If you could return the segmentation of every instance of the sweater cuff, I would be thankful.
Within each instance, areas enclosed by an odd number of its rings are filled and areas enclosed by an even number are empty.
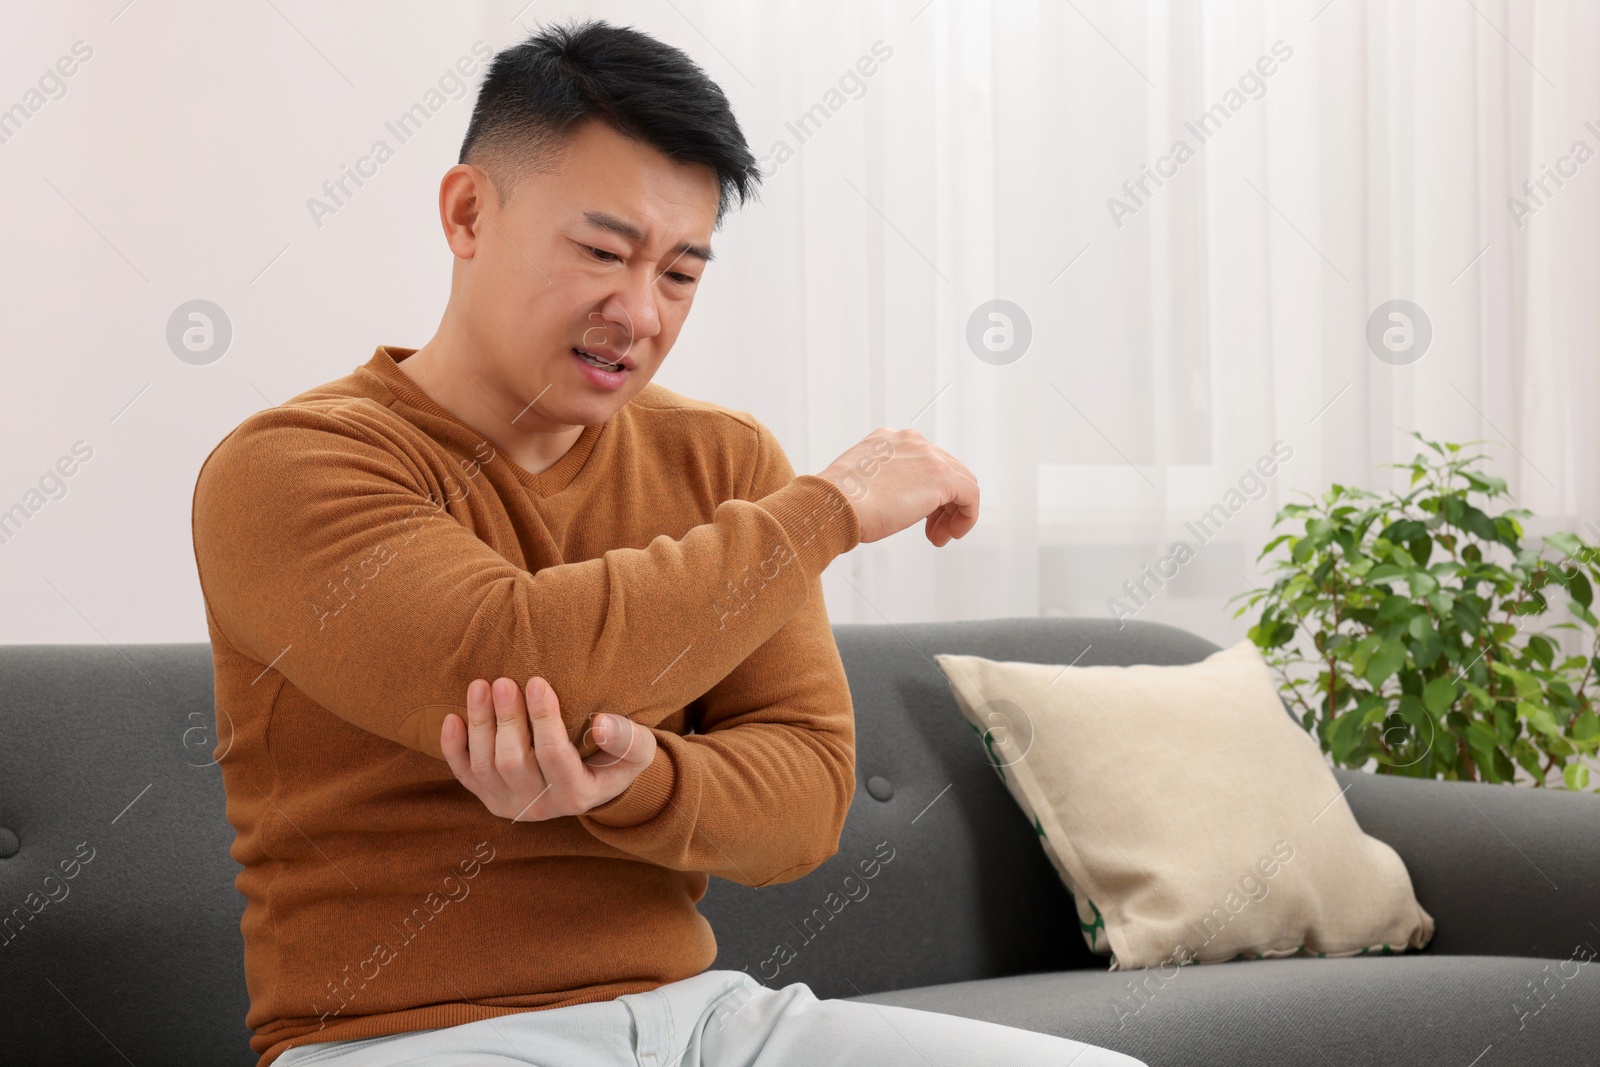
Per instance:
[[[794,478],[786,485],[756,502],[783,527],[796,553],[796,557],[808,579],[816,579],[834,558],[853,549],[860,541],[859,521],[854,506],[837,485],[817,475],[805,474]]]
[[[652,762],[617,796],[582,813],[581,818],[589,818],[602,825],[613,828],[628,828],[653,820],[665,810],[677,785],[677,775],[674,762],[663,745],[658,744],[656,754]]]

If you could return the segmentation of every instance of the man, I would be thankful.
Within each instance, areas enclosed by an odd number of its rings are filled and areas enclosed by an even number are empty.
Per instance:
[[[834,854],[854,790],[853,721],[848,689],[824,608],[820,574],[835,556],[921,521],[935,546],[966,534],[978,519],[979,489],[968,469],[912,431],[877,430],[820,473],[796,476],[772,432],[748,414],[688,399],[651,382],[686,320],[729,199],[752,194],[759,172],[721,91],[682,53],[633,30],[593,22],[548,30],[497,56],[483,84],[459,160],[441,181],[440,216],[454,260],[450,298],[436,335],[419,350],[383,347],[350,374],[246,419],[205,460],[195,486],[193,536],[215,662],[217,707],[231,719],[232,741],[221,763],[240,872],[251,1044],[265,1064],[430,1064],[1135,1063],[1077,1043],[941,1015],[814,998],[803,984],[767,990],[741,971],[713,970],[715,939],[696,907],[712,874],[756,887],[800,878]]]

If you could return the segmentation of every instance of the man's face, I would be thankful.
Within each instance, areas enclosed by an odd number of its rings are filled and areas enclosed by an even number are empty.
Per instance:
[[[510,204],[502,209],[494,192],[485,188],[470,257],[457,259],[457,284],[466,326],[486,380],[516,400],[516,427],[531,432],[604,422],[649,382],[672,346],[687,315],[706,264],[720,190],[713,168],[673,161],[651,146],[624,137],[602,123],[592,120],[579,127],[565,147],[564,161],[550,172],[519,174]],[[583,349],[626,368],[617,373],[591,367],[573,350]]]

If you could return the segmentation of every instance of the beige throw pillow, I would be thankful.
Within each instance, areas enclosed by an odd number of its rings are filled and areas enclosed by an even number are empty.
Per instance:
[[[1112,955],[1111,970],[1294,955],[1348,956],[1424,947],[1434,934],[1434,921],[1416,900],[1405,865],[1392,848],[1362,832],[1316,742],[1285,713],[1268,667],[1247,640],[1194,664],[1180,666],[1064,667],[945,654],[936,656],[966,716],[1076,901],[1081,926],[1092,950]]]

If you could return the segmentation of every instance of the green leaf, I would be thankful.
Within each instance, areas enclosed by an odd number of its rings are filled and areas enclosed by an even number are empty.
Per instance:
[[[1362,729],[1382,723],[1388,715],[1388,709],[1387,702],[1380,698],[1369,697],[1361,701],[1356,711],[1360,716],[1359,724]]]
[[[1573,761],[1562,768],[1563,778],[1568,789],[1575,791],[1586,789],[1590,777],[1588,767],[1581,762]]]
[[[1495,734],[1481,723],[1473,722],[1467,728],[1467,743],[1473,754],[1474,761],[1482,768],[1486,765],[1493,767],[1493,756],[1498,750],[1499,741]]]
[[[1537,679],[1526,672],[1510,665],[1497,661],[1493,661],[1488,664],[1494,672],[1511,681],[1515,687],[1518,697],[1524,700],[1530,697],[1540,695],[1541,687]]]
[[[1363,675],[1369,685],[1376,689],[1396,673],[1406,661],[1406,649],[1398,640],[1388,640],[1382,642],[1379,648],[1372,656]]]
[[[1279,536],[1268,542],[1258,555],[1257,559],[1260,560],[1266,556],[1280,545],[1291,539],[1291,535],[1285,534]]]
[[[1420,599],[1438,591],[1440,587],[1439,582],[1428,571],[1416,570],[1408,573],[1406,578],[1413,597]]]
[[[1423,703],[1434,716],[1441,716],[1455,703],[1458,691],[1455,683],[1450,677],[1439,677],[1430,681],[1423,690]]]
[[[1530,704],[1524,701],[1518,703],[1518,717],[1522,719],[1524,707],[1530,709],[1526,717],[1530,726],[1546,736],[1555,739],[1561,739],[1562,736],[1559,725],[1549,708]]]
[[[1413,643],[1412,654],[1412,660],[1417,669],[1423,671],[1430,670],[1443,654],[1444,648],[1444,642],[1437,633],[1430,631],[1422,641]]]
[[[1430,721],[1425,711],[1424,704],[1416,697],[1408,693],[1403,695],[1397,705],[1396,711],[1401,718],[1416,730],[1423,731],[1430,728]]]
[[[1412,603],[1405,596],[1395,595],[1387,595],[1380,605],[1377,618],[1381,621],[1388,622],[1396,622],[1407,619],[1413,614],[1414,610]]]
[[[1533,657],[1546,668],[1550,668],[1554,660],[1555,650],[1549,640],[1540,635],[1531,635],[1528,640],[1528,650]]]
[[[1357,642],[1350,657],[1351,666],[1354,672],[1359,675],[1364,675],[1371,658],[1382,643],[1382,639],[1374,635],[1370,635]]]
[[[1329,737],[1329,751],[1335,762],[1341,764],[1347,764],[1363,738],[1361,723],[1363,713],[1358,709],[1341,714],[1334,722]]]
[[[1600,739],[1600,717],[1592,711],[1586,711],[1577,718],[1573,725],[1572,736],[1577,739],[1585,742]]]
[[[1579,570],[1573,576],[1567,584],[1568,592],[1574,601],[1586,608],[1591,606],[1593,599],[1593,590],[1588,578]]]
[[[1543,781],[1546,773],[1540,763],[1538,753],[1526,744],[1517,746],[1515,753],[1516,762],[1526,770],[1535,781]]]
[[[1543,539],[1544,543],[1571,557],[1582,557],[1584,550],[1583,542],[1570,532],[1560,531],[1546,535]]]

